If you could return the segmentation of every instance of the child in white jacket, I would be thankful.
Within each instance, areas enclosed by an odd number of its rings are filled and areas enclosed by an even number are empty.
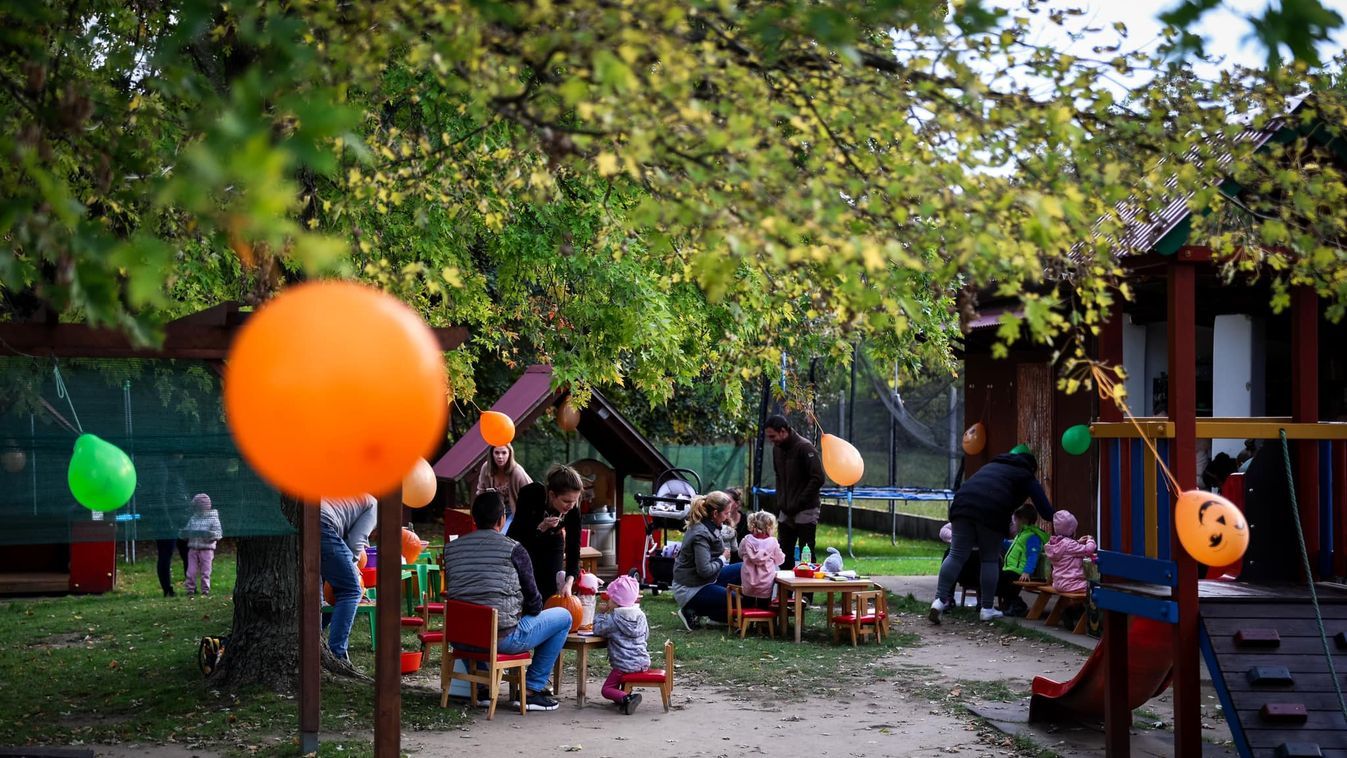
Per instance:
[[[201,493],[194,496],[192,500],[192,514],[185,528],[181,530],[180,537],[187,540],[189,551],[185,585],[188,596],[196,595],[198,584],[203,595],[210,595],[210,583],[213,559],[218,540],[222,538],[222,528],[218,513],[213,507],[208,495]]]

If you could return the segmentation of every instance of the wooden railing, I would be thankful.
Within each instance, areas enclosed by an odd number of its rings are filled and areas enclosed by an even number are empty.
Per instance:
[[[1149,439],[1168,466],[1171,462],[1170,441],[1174,435],[1174,423],[1163,417],[1144,417],[1132,422],[1099,422],[1091,424],[1091,434],[1099,443],[1100,521],[1100,548],[1163,560],[1170,560],[1172,505],[1170,493],[1157,464],[1142,437]],[[1288,417],[1259,417],[1251,418],[1198,418],[1195,431],[1198,439],[1261,439],[1277,445],[1283,429],[1289,440],[1301,442],[1298,453],[1318,456],[1318,517],[1319,552],[1317,565],[1321,575],[1347,575],[1347,449],[1347,422],[1296,423]],[[1298,482],[1297,491],[1306,491]]]

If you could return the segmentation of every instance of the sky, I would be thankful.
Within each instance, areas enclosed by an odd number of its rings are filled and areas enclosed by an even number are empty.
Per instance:
[[[1261,15],[1271,2],[1280,5],[1279,0],[1224,0],[1220,7],[1204,15],[1192,31],[1204,36],[1207,54],[1226,58],[1223,68],[1235,65],[1258,67],[1265,63],[1265,51],[1261,44],[1249,38],[1252,28],[1246,18]],[[1077,23],[1083,20],[1105,30],[1103,39],[1113,39],[1111,28],[1114,22],[1122,21],[1128,28],[1127,48],[1158,44],[1162,28],[1157,16],[1178,4],[1180,0],[1071,0],[1044,5],[1082,8],[1087,12]],[[1058,50],[1087,55],[1100,38],[1079,42],[1072,42],[1059,27],[1049,22],[1045,14],[1040,13],[1033,22],[1040,41],[1053,44]],[[1320,57],[1326,61],[1347,47],[1347,29],[1339,28],[1331,41],[1319,47]],[[1325,6],[1347,17],[1347,0],[1321,0]],[[1198,74],[1205,77],[1216,73],[1212,66],[1194,65]],[[1014,11],[1018,3],[1002,0],[994,4]]]

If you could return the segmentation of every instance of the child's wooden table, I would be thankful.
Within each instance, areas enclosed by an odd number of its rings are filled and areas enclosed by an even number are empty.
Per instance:
[[[577,654],[577,707],[583,707],[586,699],[588,654],[590,649],[606,648],[608,644],[607,638],[588,634],[582,635],[575,632],[568,634],[561,654],[559,654],[555,665],[553,679],[556,694],[560,698],[562,685],[562,666],[565,650],[575,650]]]
[[[803,595],[807,593],[825,593],[831,602],[832,593],[839,593],[844,596],[853,592],[867,590],[875,586],[871,580],[860,578],[852,580],[819,579],[796,577],[792,570],[777,571],[776,582],[779,589],[780,623],[784,631],[788,616],[788,603],[794,607],[793,619],[795,623],[794,640],[797,644],[802,640]]]

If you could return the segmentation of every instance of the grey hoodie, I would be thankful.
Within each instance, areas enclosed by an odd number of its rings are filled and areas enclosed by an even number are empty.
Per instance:
[[[593,629],[594,634],[608,639],[608,655],[613,668],[624,673],[643,671],[650,667],[651,659],[648,650],[649,627],[646,617],[640,606],[620,607],[609,613],[602,613],[595,616]]]

